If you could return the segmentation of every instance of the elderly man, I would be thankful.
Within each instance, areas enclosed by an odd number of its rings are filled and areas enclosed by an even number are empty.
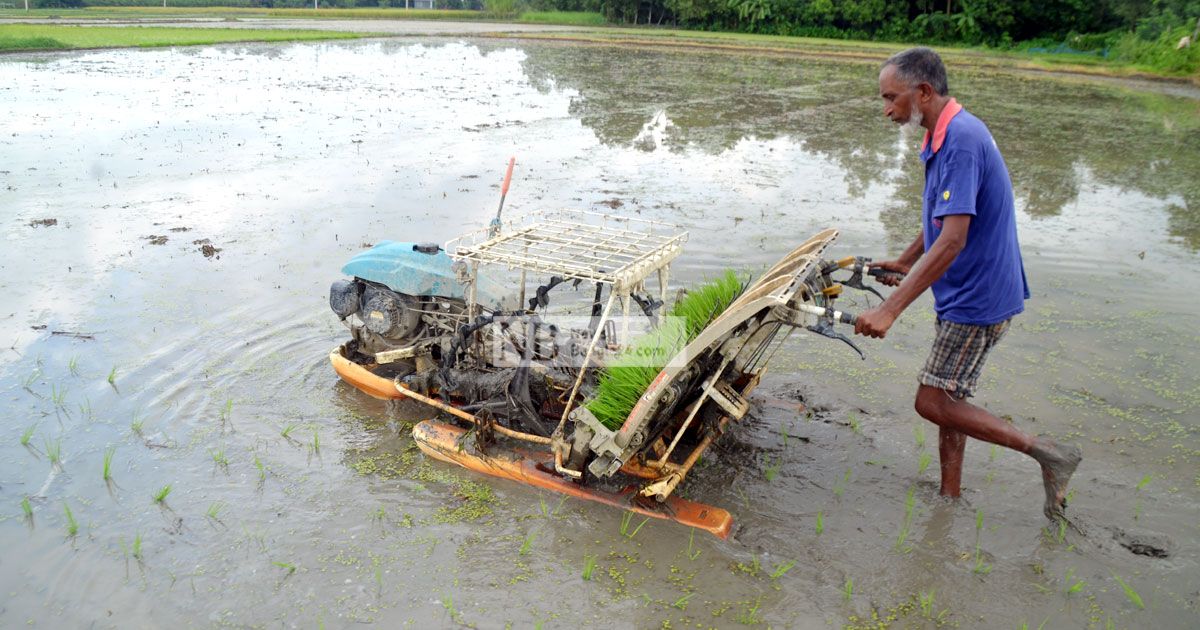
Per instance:
[[[1062,518],[1068,481],[1081,459],[1080,447],[1030,435],[965,399],[972,396],[988,353],[1007,331],[1014,316],[1022,312],[1029,293],[1018,243],[1013,192],[1006,165],[987,127],[949,96],[945,67],[938,54],[927,48],[913,48],[894,55],[885,62],[878,77],[885,115],[898,124],[925,127],[921,156],[926,172],[921,232],[897,260],[875,263],[879,267],[907,274],[904,279],[887,282],[898,287],[880,306],[860,314],[854,332],[881,339],[901,313],[928,287],[933,289],[937,319],[934,345],[920,376],[914,407],[919,415],[939,426],[941,495],[958,498],[967,436],[1024,452],[1040,464],[1044,479],[1046,517]]]

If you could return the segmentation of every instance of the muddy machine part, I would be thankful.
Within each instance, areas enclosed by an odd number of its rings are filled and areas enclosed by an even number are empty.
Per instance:
[[[603,366],[630,344],[629,313],[661,323],[667,296],[670,264],[680,255],[688,233],[677,226],[647,220],[581,212],[532,214],[501,227],[497,222],[440,246],[386,241],[352,259],[343,270],[351,278],[333,283],[329,305],[350,331],[352,339],[330,355],[341,377],[374,397],[412,399],[440,410],[448,420],[423,421],[412,432],[419,447],[430,456],[489,474],[666,518],[725,537],[733,521],[726,511],[673,496],[708,447],[749,410],[749,393],[758,385],[774,353],[796,329],[836,338],[834,324],[854,321],[832,305],[843,287],[832,279],[834,271],[850,270],[855,289],[869,268],[866,259],[821,260],[838,233],[830,229],[813,236],[743,288],[734,301],[667,362],[619,427],[606,427],[587,410]],[[577,286],[582,282],[595,287],[585,324],[576,328],[555,325],[546,307],[556,286]],[[489,279],[486,269],[520,270],[515,299]],[[542,285],[527,292],[529,277]],[[619,479],[635,480],[622,490]]]

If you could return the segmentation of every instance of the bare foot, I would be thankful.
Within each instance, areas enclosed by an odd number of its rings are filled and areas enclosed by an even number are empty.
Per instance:
[[[1047,518],[1054,520],[1065,518],[1064,509],[1066,505],[1065,497],[1069,480],[1082,458],[1081,448],[1077,445],[1063,445],[1043,437],[1037,437],[1029,454],[1042,466],[1045,496],[1044,512]]]

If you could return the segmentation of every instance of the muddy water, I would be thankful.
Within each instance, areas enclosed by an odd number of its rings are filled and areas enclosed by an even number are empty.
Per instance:
[[[1035,298],[993,357],[978,401],[1027,429],[1082,442],[1087,457],[1074,483],[1070,530],[1045,530],[1037,470],[1022,456],[973,444],[968,448],[965,499],[949,504],[936,498],[936,432],[912,413],[909,400],[933,330],[930,302],[918,301],[885,341],[861,341],[865,362],[834,341],[795,335],[755,397],[754,411],[703,462],[682,492],[735,513],[738,530],[724,543],[665,522],[622,531],[622,513],[426,462],[406,435],[424,409],[376,402],[337,381],[325,356],[344,336],[325,303],[343,260],[380,238],[443,241],[491,217],[506,156],[520,160],[506,212],[568,207],[664,217],[690,226],[691,239],[672,276],[685,285],[726,266],[759,270],[822,226],[843,230],[833,254],[894,254],[915,233],[921,177],[915,143],[880,116],[872,66],[804,60],[522,43],[397,41],[7,56],[0,63],[0,100],[6,113],[0,145],[0,292],[0,515],[0,626],[155,627],[183,619],[195,626],[346,627],[365,622],[418,626],[821,627],[894,620],[902,626],[1192,627],[1200,604],[1200,467],[1197,289],[1200,285],[1200,100],[1081,80],[953,71],[952,90],[992,128],[1014,176],[1022,244]]]

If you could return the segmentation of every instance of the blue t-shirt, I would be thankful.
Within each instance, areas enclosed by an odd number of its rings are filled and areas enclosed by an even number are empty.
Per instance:
[[[1030,297],[1017,237],[1014,197],[1006,165],[987,127],[977,118],[964,110],[952,99],[941,115],[932,138],[928,138],[920,154],[926,165],[923,211],[924,245],[928,252],[941,232],[943,217],[950,215],[972,215],[965,245],[943,276],[932,285],[937,315],[940,319],[962,324],[991,325],[1004,321],[1023,311],[1025,299]]]

